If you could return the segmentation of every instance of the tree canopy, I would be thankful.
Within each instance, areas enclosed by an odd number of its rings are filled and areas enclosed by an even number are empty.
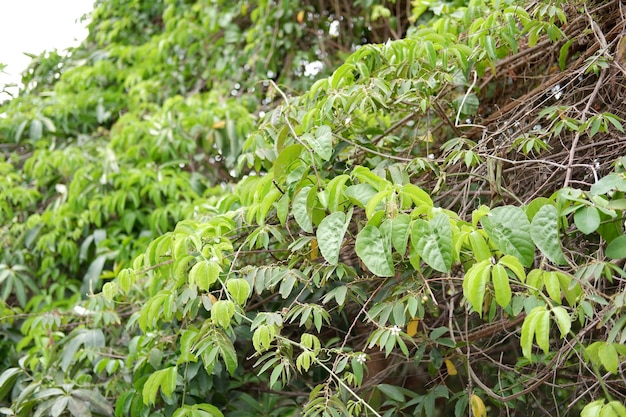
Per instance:
[[[52,50],[36,57],[23,75],[20,96],[0,104],[0,414],[20,416],[378,416],[626,416],[626,233],[626,149],[624,142],[626,52],[626,8],[616,1],[412,0],[302,1],[192,0],[96,0],[86,41],[66,53]]]

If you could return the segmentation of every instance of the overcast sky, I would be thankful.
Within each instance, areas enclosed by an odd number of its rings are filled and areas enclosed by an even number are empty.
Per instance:
[[[0,0],[0,62],[9,65],[4,71],[9,75],[0,73],[0,84],[17,83],[20,79],[20,74],[28,64],[30,60],[23,52],[38,54],[45,50],[57,49],[61,50],[78,44],[86,37],[87,33],[83,25],[78,21],[82,15],[92,10],[94,0]]]

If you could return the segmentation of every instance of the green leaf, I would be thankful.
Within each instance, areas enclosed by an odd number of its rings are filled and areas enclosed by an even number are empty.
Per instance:
[[[524,269],[520,262],[516,257],[509,255],[504,255],[497,263],[506,267],[514,273],[518,278],[523,283],[526,277]]]
[[[485,289],[491,275],[491,264],[490,260],[485,260],[473,265],[467,272],[463,280],[463,292],[465,297],[476,312],[482,317],[483,306],[483,302],[485,294]]]
[[[618,237],[613,240],[607,245],[605,253],[608,258],[615,259],[619,259],[626,258],[626,235],[621,235],[623,236]]]
[[[403,256],[406,252],[410,229],[409,227],[410,223],[410,215],[403,213],[399,213],[392,221],[392,232],[391,230],[392,243],[395,250]]]
[[[250,293],[250,286],[248,282],[244,279],[240,278],[230,278],[226,283],[226,287],[229,293],[236,303],[240,305],[244,305]]]
[[[164,395],[170,398],[176,387],[177,366],[174,366],[153,372],[148,378],[144,384],[142,392],[143,400],[145,405],[155,404],[158,391],[160,387]]]
[[[345,185],[350,178],[347,174],[343,174],[333,178],[326,186],[326,191],[328,194],[327,202],[328,200],[328,209],[331,213],[339,210],[341,205],[343,204],[346,199],[344,192],[346,188]]]
[[[316,234],[318,245],[322,255],[326,261],[332,265],[337,265],[340,251],[343,240],[351,219],[352,213],[351,209],[347,215],[342,212],[335,212],[324,218],[317,229]]]
[[[23,370],[19,368],[7,368],[0,376],[0,401],[2,401],[11,390],[16,382],[18,376],[23,373]]]
[[[372,197],[376,194],[377,191],[371,185],[367,184],[358,184],[347,187],[344,193],[350,200],[354,204],[364,208]]]
[[[480,219],[485,231],[497,248],[505,254],[516,256],[525,267],[530,267],[534,260],[534,246],[530,232],[531,226],[525,213],[521,208],[513,206],[495,207],[490,213]]]
[[[310,210],[312,210],[312,206],[310,209],[307,205],[308,198],[311,191],[315,191],[312,186],[304,186],[298,193],[294,198],[292,205],[292,211],[295,219],[301,229],[311,234],[313,231],[312,219],[310,215]]]
[[[328,126],[324,125],[318,127],[315,132],[315,135],[307,134],[303,135],[302,139],[307,141],[315,153],[321,157],[324,161],[328,161],[331,158],[333,150],[332,143],[332,129]]]
[[[487,260],[491,258],[491,251],[484,238],[479,230],[475,230],[469,233],[468,237],[472,251],[477,262],[481,262]]]
[[[561,71],[564,71],[566,67],[569,49],[575,38],[572,38],[561,47],[560,49],[558,63],[559,61],[559,66]]]
[[[600,225],[600,216],[598,211],[594,206],[583,206],[574,213],[574,221],[577,228],[584,234],[588,234],[592,233],[597,230]]]
[[[291,170],[291,166],[297,161],[299,161],[299,158],[304,148],[301,144],[292,144],[283,149],[278,156],[273,166],[274,176],[275,180],[280,180],[284,176],[288,174]]]
[[[536,321],[535,328],[535,332],[537,344],[544,352],[546,355],[549,351],[549,341],[550,323],[550,319],[549,312],[543,307],[536,307],[542,309],[536,314],[535,321]]]
[[[198,285],[198,288],[205,291],[209,289],[218,279],[221,268],[217,263],[206,260],[202,260],[194,265],[189,272],[189,285]]]
[[[394,276],[394,268],[391,255],[391,242],[385,241],[379,229],[371,225],[367,225],[361,230],[357,236],[355,246],[356,253],[370,271],[374,274],[381,277]]]
[[[223,328],[227,328],[230,327],[230,322],[234,315],[235,310],[235,306],[233,302],[229,300],[219,300],[215,302],[211,308],[211,319],[213,323]]]
[[[543,282],[550,298],[557,303],[561,303],[561,287],[559,278],[556,272],[552,271],[548,272],[544,271],[542,275],[543,277]]]
[[[588,404],[584,407],[580,415],[582,417],[600,417],[600,413],[603,408],[605,401],[606,400],[601,399]]]
[[[537,315],[543,310],[545,311],[544,307],[537,306],[530,312],[524,320],[521,330],[520,340],[520,344],[522,348],[523,356],[530,360],[532,356],[532,349],[533,341],[535,334],[535,329],[537,325]]]
[[[558,219],[558,214],[555,206],[546,204],[535,214],[531,223],[531,236],[534,243],[545,256],[552,262],[558,265],[563,265],[567,263],[563,253],[559,234]]]
[[[504,267],[500,264],[495,264],[492,269],[491,275],[495,293],[495,297],[496,301],[500,306],[504,308],[508,306],[511,300],[512,295],[508,275]]]
[[[617,374],[619,365],[619,360],[617,351],[612,343],[606,343],[599,347],[598,353],[600,361],[606,370],[614,374]]]
[[[449,221],[448,216],[443,213],[439,213],[428,223],[422,219],[418,219],[414,221],[411,232],[411,241],[417,252],[424,261],[435,270],[442,272],[448,272],[451,267],[453,259],[452,252],[452,231]]]
[[[570,316],[564,308],[560,306],[556,306],[551,310],[555,318],[556,322],[561,334],[561,338],[564,338],[569,332],[571,328],[571,322],[572,320]]]

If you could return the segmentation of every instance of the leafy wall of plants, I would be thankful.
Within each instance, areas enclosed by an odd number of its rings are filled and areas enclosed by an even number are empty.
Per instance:
[[[624,9],[617,3],[478,1],[450,3],[431,1],[344,4],[145,1],[125,2],[97,1],[87,41],[69,56],[45,55],[24,75],[25,94],[5,104],[0,122],[2,186],[1,336],[0,411],[7,415],[226,416],[331,416],[549,415],[626,416],[624,366],[626,354],[624,198]],[[304,62],[325,62],[317,79],[304,74]]]

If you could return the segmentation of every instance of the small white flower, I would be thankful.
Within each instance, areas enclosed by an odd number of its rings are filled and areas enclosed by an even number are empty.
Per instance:
[[[329,30],[328,32],[331,37],[338,37],[339,35],[339,24],[340,24],[338,20],[334,20],[330,25]]]
[[[365,353],[362,353],[358,355],[357,359],[356,359],[358,363],[363,364],[366,362],[367,358]]]
[[[311,77],[315,76],[323,70],[323,66],[324,66],[322,62],[318,60],[319,61],[314,61],[309,63],[305,63],[304,66],[304,76]]]
[[[433,155],[432,153],[428,155],[428,159],[433,160],[434,160],[435,157],[434,154]]]
[[[395,336],[399,335],[401,328],[399,326],[395,325],[390,329],[391,334]]]
[[[344,122],[345,126],[346,125],[350,124],[351,120],[351,117],[347,117]]]
[[[472,119],[468,118],[465,120],[466,125],[467,124],[471,124],[472,123]]]
[[[562,89],[560,85],[561,84],[558,84],[554,86],[551,91],[555,99],[558,100],[562,97]]]

